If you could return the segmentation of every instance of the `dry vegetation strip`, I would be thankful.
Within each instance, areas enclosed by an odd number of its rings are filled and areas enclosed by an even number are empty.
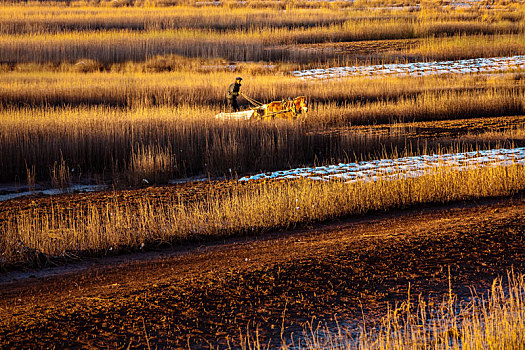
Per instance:
[[[246,82],[245,93],[259,100],[267,101],[306,94],[311,102],[308,117],[304,122],[224,123],[214,119],[213,115],[223,108],[224,84],[232,77],[230,72],[201,73],[177,71],[165,74],[151,73],[100,73],[80,74],[72,72],[55,73],[44,71],[35,73],[11,72],[0,77],[0,100],[4,106],[0,111],[0,182],[25,181],[30,177],[40,181],[49,180],[52,173],[66,172],[72,181],[96,177],[116,183],[139,184],[144,178],[151,182],[165,183],[169,178],[204,174],[233,176],[237,173],[272,170],[312,164],[345,161],[391,155],[396,152],[424,152],[425,143],[418,145],[418,138],[394,131],[386,135],[355,131],[343,133],[327,132],[327,128],[420,121],[448,120],[466,118],[492,118],[498,116],[525,114],[523,94],[525,89],[522,77],[500,77],[466,76],[459,79],[454,77],[432,77],[421,79],[388,78],[377,80],[350,79],[319,84],[310,84],[286,77],[243,72]],[[486,138],[469,139],[467,143],[473,147],[487,148],[510,141],[520,145],[524,138],[510,128]],[[445,144],[462,144],[465,140],[447,140]]]
[[[128,61],[143,61],[156,55],[177,54],[190,57],[219,58],[242,61],[284,61],[307,64],[313,61],[348,60],[353,57],[342,54],[333,55],[326,52],[280,49],[275,46],[305,44],[416,38],[428,38],[427,42],[419,52],[400,52],[407,54],[406,59],[413,57],[442,58],[471,57],[475,55],[500,55],[515,50],[523,51],[523,41],[524,17],[522,8],[512,9],[505,15],[485,9],[477,9],[465,12],[444,12],[438,8],[427,7],[415,13],[405,12],[394,14],[371,14],[361,10],[322,9],[318,10],[288,8],[285,13],[282,9],[270,7],[256,9],[243,8],[225,11],[220,7],[193,7],[181,6],[164,9],[112,9],[96,7],[78,8],[59,7],[52,9],[41,7],[7,6],[0,27],[0,61],[12,63],[27,62],[74,62],[80,59],[93,59],[105,64]],[[460,36],[445,50],[439,48],[443,41],[433,43],[436,36]],[[462,36],[496,34],[496,38],[479,37],[486,45]],[[397,59],[386,55],[384,59]]]
[[[320,103],[333,103],[335,108],[348,104],[349,108],[375,102],[390,104],[416,99],[420,96],[426,96],[425,100],[446,100],[453,96],[470,95],[474,99],[478,96],[495,94],[520,95],[525,88],[523,74],[498,76],[472,75],[459,76],[453,75],[418,78],[384,77],[380,79],[352,78],[319,82],[306,82],[284,74],[277,69],[267,69],[259,65],[240,66],[239,70],[231,71],[226,70],[211,72],[202,71],[201,62],[197,61],[181,62],[179,57],[170,57],[146,62],[145,66],[124,66],[120,72],[118,66],[114,72],[98,72],[83,74],[76,72],[31,71],[35,66],[21,67],[27,71],[3,73],[0,77],[0,106],[41,106],[102,105],[128,107],[190,105],[206,105],[224,109],[225,99],[225,87],[235,74],[242,74],[244,79],[243,90],[245,94],[260,101],[266,102],[299,96],[307,96],[313,107]],[[245,100],[239,99],[245,108],[251,107]],[[169,68],[170,72],[154,72],[163,68]]]
[[[419,60],[451,60],[471,58],[509,56],[523,54],[525,47],[525,39],[523,35],[458,35],[458,36],[439,38],[426,38],[420,41],[415,45],[408,49],[406,54],[407,58],[413,57]]]
[[[29,6],[5,5],[1,15],[0,32],[8,34],[54,32],[78,30],[90,31],[114,29],[147,30],[187,28],[210,28],[216,30],[232,30],[240,28],[297,28],[322,27],[349,22],[362,22],[367,20],[386,21],[397,19],[424,23],[447,22],[460,23],[475,23],[481,18],[490,23],[521,23],[524,14],[509,7],[507,13],[499,13],[480,8],[470,11],[446,13],[437,9],[428,9],[425,14],[416,13],[409,11],[398,11],[394,13],[386,11],[377,11],[371,13],[369,9],[356,7],[352,9],[352,3],[344,9],[341,3],[336,5],[332,4],[318,9],[296,7],[282,8],[282,4],[267,2],[257,9],[246,6],[239,7],[207,6],[202,7],[188,6],[173,6],[154,8],[134,7],[115,8],[100,6],[55,6],[51,7],[40,4]],[[317,4],[323,6],[322,1]]]
[[[81,59],[92,59],[105,64],[129,61],[143,61],[158,55],[176,54],[188,57],[217,58],[239,61],[277,61],[307,64],[312,61],[316,62],[337,61],[335,56],[313,51],[279,49],[278,45],[326,42],[335,41],[382,40],[419,37],[425,36],[412,34],[413,27],[405,28],[395,21],[389,23],[364,23],[362,28],[346,28],[336,27],[325,30],[315,29],[293,30],[277,29],[235,33],[217,33],[205,30],[195,31],[187,29],[143,32],[145,33],[112,31],[102,32],[75,32],[54,34],[18,35],[0,35],[0,62],[12,63],[27,62],[75,62]],[[427,45],[419,51],[409,50],[405,60],[415,56],[421,59],[445,59],[470,58],[477,56],[492,56],[507,55],[515,50],[523,52],[522,29],[509,31],[518,35],[503,37],[511,43],[495,44],[499,36],[492,39],[484,39],[488,45],[481,45],[477,42],[465,39],[458,45],[451,45],[448,49],[438,52],[439,44]],[[345,59],[344,55],[339,61],[345,63],[357,61],[350,56]],[[499,30],[486,30],[491,34],[500,34]],[[463,33],[452,28],[449,33]],[[472,30],[474,35],[485,30]],[[403,60],[402,56],[397,55],[397,60]],[[431,32],[424,35],[441,34]]]
[[[353,25],[369,21],[388,22],[394,20],[417,23],[416,25],[432,27],[436,23],[466,23],[473,25],[482,19],[489,24],[496,24],[503,27],[523,23],[523,13],[518,3],[508,7],[508,11],[504,13],[480,7],[469,11],[443,11],[439,6],[431,9],[431,3],[424,4],[422,11],[398,11],[394,12],[382,11],[371,12],[370,7],[352,8],[352,4],[344,8],[338,4],[332,4],[318,9],[294,7],[283,8],[281,4],[267,2],[258,8],[247,6],[232,7],[224,6],[206,6],[200,7],[183,5],[154,8],[135,7],[115,8],[100,6],[48,6],[41,3],[9,5],[4,5],[1,19],[0,32],[16,34],[23,32],[32,33],[54,32],[75,30],[92,31],[114,29],[145,30],[189,28],[208,28],[216,30],[228,30],[258,28],[286,28],[290,29],[314,27],[318,28],[327,27],[337,24]],[[309,5],[304,2],[296,5]]]
[[[173,178],[197,175],[232,176],[258,171],[267,171],[313,164],[323,164],[369,159],[394,157],[399,154],[415,154],[437,152],[444,148],[450,151],[467,148],[482,149],[499,146],[521,146],[525,141],[519,127],[504,126],[494,134],[482,136],[484,130],[489,130],[490,126],[482,127],[473,138],[453,138],[454,130],[438,130],[434,133],[420,132],[421,128],[408,124],[404,129],[384,125],[389,131],[380,133],[361,128],[334,129],[329,132],[317,126],[311,129],[307,125],[285,121],[268,123],[252,122],[224,122],[209,118],[193,116],[197,114],[214,114],[208,108],[150,108],[127,110],[94,107],[86,108],[9,109],[0,114],[5,117],[1,125],[6,132],[0,135],[0,156],[1,182],[25,181],[31,177],[38,181],[56,181],[54,172],[62,170],[72,183],[96,178],[103,182],[110,180],[114,184],[140,185],[144,179],[151,183],[164,183]],[[360,109],[346,109],[352,114]],[[406,129],[411,129],[412,133],[400,133]]]
[[[303,180],[257,184],[248,191],[240,187],[226,194],[212,193],[202,202],[187,203],[181,200],[168,203],[146,199],[131,203],[110,202],[100,206],[89,202],[81,208],[70,209],[62,207],[59,202],[50,208],[46,207],[42,210],[37,206],[5,217],[2,222],[0,248],[3,264],[27,263],[42,257],[57,257],[92,252],[97,253],[148,244],[201,239],[216,239],[221,237],[244,234],[252,234],[275,228],[289,228],[299,224],[320,221],[379,210],[403,207],[424,203],[441,203],[458,200],[508,195],[525,189],[525,173],[522,165],[491,167],[465,171],[455,171],[448,168],[440,168],[420,178],[410,178],[393,181],[382,180],[351,184],[339,182],[321,183]]]
[[[25,6],[4,6],[1,16],[0,32],[7,34],[59,32],[76,30],[93,31],[113,29],[143,30],[175,29],[182,28],[212,28],[216,30],[233,30],[240,27],[246,28],[269,27],[302,27],[325,26],[343,22],[352,17],[361,18],[367,13],[362,11],[352,16],[340,11],[327,9],[315,11],[311,11],[307,9],[298,9],[290,15],[282,16],[282,10],[269,7],[257,9],[237,8],[229,8],[226,12],[223,7],[211,6],[200,8],[192,6],[173,6],[157,8],[118,8],[89,6],[77,7],[52,7],[39,5],[26,7]]]
[[[88,108],[9,109],[0,114],[4,117],[2,128],[7,132],[0,134],[1,153],[0,160],[1,180],[7,182],[19,177],[25,178],[28,169],[33,168],[33,174],[40,182],[49,179],[50,169],[64,162],[73,181],[82,180],[82,177],[108,177],[115,183],[121,181],[137,184],[133,179],[155,181],[151,175],[162,177],[164,182],[170,178],[204,174],[225,175],[230,177],[240,173],[312,163],[316,161],[327,162],[333,159],[346,159],[348,150],[363,156],[373,153],[380,144],[381,138],[359,134],[329,136],[304,133],[304,126],[299,123],[222,122],[202,115],[212,115],[213,111],[208,108],[187,107],[173,108],[151,108],[126,110],[95,107]],[[392,143],[402,145],[398,137],[394,137]],[[155,165],[155,158],[164,160]]]

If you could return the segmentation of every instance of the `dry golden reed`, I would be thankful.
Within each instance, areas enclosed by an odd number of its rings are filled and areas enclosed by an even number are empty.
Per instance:
[[[204,201],[190,202],[175,199],[168,202],[160,202],[154,199],[136,198],[132,201],[121,202],[117,200],[101,204],[87,203],[80,208],[64,208],[58,203],[47,209],[33,208],[12,213],[3,221],[0,230],[0,248],[3,264],[27,263],[42,255],[49,257],[100,252],[136,247],[147,244],[216,238],[244,234],[254,234],[277,228],[291,228],[300,224],[325,220],[376,211],[407,207],[423,203],[444,203],[452,201],[497,196],[509,195],[525,189],[525,172],[522,165],[488,167],[459,171],[445,167],[439,168],[419,178],[403,178],[396,180],[380,178],[373,182],[346,183],[342,182],[322,182],[307,180],[261,183],[247,189],[240,185],[228,193],[211,193]]]
[[[495,278],[490,290],[483,294],[474,294],[470,301],[459,300],[454,296],[452,288],[440,304],[425,300],[420,295],[418,301],[408,300],[388,312],[376,328],[362,323],[357,333],[340,326],[334,331],[320,325],[305,330],[302,337],[290,340],[284,339],[281,350],[291,349],[364,350],[404,349],[411,350],[422,349],[445,350],[468,349],[523,349],[525,342],[525,275],[509,272],[506,278]],[[242,338],[242,349],[265,349],[260,345],[258,337],[249,334]]]
[[[76,72],[30,71],[35,67],[28,67],[23,71],[6,72],[0,75],[0,106],[56,106],[99,105],[127,107],[192,105],[206,105],[224,109],[225,101],[225,89],[236,75],[243,75],[243,93],[262,102],[267,102],[300,96],[307,96],[314,105],[320,103],[350,104],[379,102],[394,103],[401,99],[414,99],[421,95],[434,99],[454,94],[470,94],[474,97],[485,94],[511,93],[522,94],[525,89],[525,79],[519,75],[488,75],[478,74],[433,76],[417,78],[410,78],[390,76],[374,78],[356,77],[318,82],[304,81],[273,69],[264,69],[262,65],[246,66],[234,71],[223,70],[206,72],[194,68],[200,66],[200,62],[191,62],[187,67],[163,73],[135,71],[133,66],[125,68],[132,71],[99,72],[80,74]],[[251,106],[241,98],[240,102],[245,109]],[[174,58],[173,65],[178,61]]]
[[[104,107],[25,108],[11,107],[0,112],[0,126],[4,132],[0,134],[0,181],[10,182],[27,177],[27,169],[33,169],[32,181],[44,182],[50,180],[58,187],[73,181],[98,177],[110,182],[130,185],[165,183],[171,178],[197,175],[228,176],[250,172],[274,170],[313,164],[325,164],[375,158],[387,153],[408,151],[413,154],[440,148],[439,144],[448,134],[417,138],[399,132],[399,128],[381,134],[349,128],[342,132],[330,132],[327,126],[343,126],[401,121],[454,119],[462,116],[480,118],[519,113],[523,110],[523,100],[516,94],[454,94],[438,98],[430,98],[426,95],[415,99],[400,100],[396,103],[351,104],[340,106],[319,104],[311,109],[307,121],[241,122],[223,122],[212,117],[217,112],[209,107],[180,106],[176,107],[152,107],[127,109]],[[522,145],[522,136],[510,127],[494,135],[467,137],[457,140],[447,140],[447,145],[460,144],[483,148],[504,145],[507,141]],[[70,180],[57,181],[57,164],[62,164],[61,169],[67,168]]]
[[[88,177],[96,175],[115,182],[137,184],[146,179],[149,183],[164,182],[171,176],[181,177],[199,174],[226,175],[318,163],[324,164],[379,156],[378,152],[409,149],[416,153],[422,147],[398,132],[380,135],[361,132],[331,133],[332,128],[402,122],[448,120],[466,118],[485,118],[524,114],[525,80],[473,75],[460,77],[445,76],[416,79],[391,77],[379,79],[354,78],[313,84],[290,77],[266,74],[245,74],[245,93],[259,100],[268,101],[305,94],[310,102],[308,117],[302,122],[249,122],[243,123],[218,121],[212,117],[224,108],[224,89],[234,73],[224,71],[211,73],[174,71],[169,73],[115,73],[33,72],[22,71],[6,73],[0,77],[0,100],[4,106],[0,110],[0,181],[9,182],[27,178],[27,169],[34,167],[33,177],[42,182],[53,177],[49,170],[57,162],[64,162],[70,170]],[[160,154],[149,159],[164,158],[161,153],[169,154],[169,165],[151,168],[157,170],[142,178],[138,170],[134,176],[127,174],[138,162],[136,157],[137,149],[150,147]],[[519,136],[500,132],[500,140],[520,141]],[[494,143],[495,137],[485,140],[478,137],[467,141],[473,144]]]
[[[316,10],[288,7],[284,8],[269,6],[258,8],[244,8],[198,7],[178,6],[159,9],[151,8],[135,8],[73,7],[18,6],[8,5],[0,16],[0,62],[16,63],[25,62],[76,62],[83,59],[90,59],[105,64],[129,61],[144,61],[158,55],[176,54],[188,57],[213,58],[241,61],[283,61],[307,64],[312,61],[319,62],[335,59],[347,59],[360,56],[342,52],[336,55],[315,50],[306,51],[279,47],[285,45],[349,42],[375,40],[429,38],[451,36],[515,34],[519,38],[523,33],[524,25],[523,6],[518,4],[516,8],[510,8],[507,15],[479,7],[467,12],[447,11],[424,4],[418,12],[404,11],[396,13],[370,12],[361,7],[349,12],[339,8]],[[469,45],[477,48],[472,52],[488,54],[482,50],[484,46],[465,39],[463,44],[453,52],[442,50],[442,57],[446,53],[452,58],[463,50],[465,55],[469,56]],[[502,44],[498,46],[502,49],[491,53],[509,51]],[[427,59],[432,59],[436,52],[427,54]],[[519,50],[523,51],[523,43],[519,43]]]

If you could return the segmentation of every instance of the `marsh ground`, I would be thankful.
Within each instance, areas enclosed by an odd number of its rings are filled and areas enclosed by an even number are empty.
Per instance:
[[[430,207],[370,215],[290,232],[276,232],[253,238],[218,243],[179,247],[160,251],[145,258],[129,255],[117,259],[87,260],[79,270],[54,276],[51,269],[32,275],[13,272],[2,280],[0,311],[0,334],[3,347],[65,347],[70,348],[117,347],[144,348],[148,346],[162,348],[213,347],[238,344],[240,334],[245,335],[258,329],[261,340],[281,344],[281,330],[284,315],[285,339],[289,340],[290,332],[300,333],[309,322],[335,326],[334,315],[342,325],[360,324],[363,317],[370,322],[379,320],[388,306],[407,300],[409,283],[412,297],[421,296],[439,301],[443,294],[448,291],[450,278],[453,293],[461,297],[471,297],[471,288],[485,290],[495,276],[505,275],[508,270],[524,271],[525,203],[521,194],[512,198],[494,199],[471,203],[456,203],[447,207]]]
[[[221,348],[259,330],[260,340],[277,346],[312,323],[335,326],[335,316],[344,325],[354,326],[379,320],[390,305],[406,300],[409,286],[412,296],[439,301],[450,286],[460,298],[469,298],[472,289],[485,290],[496,276],[525,271],[525,177],[520,166],[452,175],[445,169],[433,179],[400,182],[398,192],[390,181],[359,189],[333,186],[323,193],[309,183],[269,186],[262,182],[237,183],[235,177],[259,172],[428,153],[525,146],[525,80],[522,66],[497,67],[493,72],[453,69],[442,75],[357,77],[308,82],[292,75],[294,71],[340,67],[505,57],[525,54],[525,13],[521,2],[468,1],[463,4],[430,1],[406,2],[401,6],[374,0],[365,2],[262,1],[189,4],[181,0],[91,2],[1,4],[0,30],[0,182],[63,189],[76,182],[103,184],[114,190],[51,196],[34,195],[0,202],[0,282],[0,348]],[[311,107],[306,120],[240,124],[219,122],[212,116],[225,109],[224,90],[236,75],[245,77],[244,93],[263,102],[306,95]],[[310,202],[313,214],[296,220],[296,202]],[[222,180],[166,185],[170,180],[193,176]],[[250,218],[269,217],[280,210],[291,220],[276,217],[253,228]],[[352,204],[331,192],[339,188],[357,193]],[[280,191],[305,198],[282,198]],[[315,200],[324,195],[324,208]],[[275,231],[276,227],[289,227],[290,231]]]

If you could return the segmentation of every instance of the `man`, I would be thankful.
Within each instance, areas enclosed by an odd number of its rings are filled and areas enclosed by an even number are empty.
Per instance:
[[[237,97],[240,93],[240,90],[242,78],[241,77],[237,77],[235,82],[233,83],[228,87],[227,94],[228,105],[232,108],[233,112],[235,112],[239,111],[239,106],[237,102]]]

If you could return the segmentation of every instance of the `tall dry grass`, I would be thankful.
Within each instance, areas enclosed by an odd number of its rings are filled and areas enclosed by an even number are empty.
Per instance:
[[[345,55],[331,55],[324,52],[297,50],[287,47],[283,49],[278,46],[285,45],[310,44],[318,43],[419,38],[449,35],[491,35],[510,34],[523,35],[523,23],[505,22],[488,23],[483,21],[467,22],[442,22],[430,23],[409,19],[371,20],[365,19],[361,21],[308,28],[302,27],[258,28],[218,31],[206,28],[202,29],[183,28],[177,29],[137,31],[122,30],[68,31],[55,33],[19,34],[0,34],[0,62],[14,63],[21,62],[75,62],[81,59],[91,59],[106,64],[129,61],[144,61],[158,55],[178,54],[186,57],[217,58],[238,61],[272,61],[301,63],[305,64],[311,61],[322,62]],[[459,55],[461,50],[455,50],[454,54]]]
[[[374,16],[362,11],[356,12],[342,12],[337,10],[323,9],[316,11],[305,9],[297,9],[285,16],[281,9],[266,7],[257,9],[237,8],[226,9],[221,6],[198,7],[185,5],[159,8],[151,7],[131,7],[117,8],[98,6],[48,6],[39,4],[34,6],[11,5],[5,6],[0,14],[0,32],[6,34],[35,33],[53,33],[71,31],[125,30],[142,31],[187,28],[201,29],[210,28],[216,30],[232,30],[241,28],[317,27],[343,23],[352,19],[359,20],[366,16],[374,20]]]
[[[392,148],[404,146],[404,138],[398,135],[388,138],[360,133],[349,133],[345,135],[322,135],[314,133],[306,133],[303,123],[275,122],[271,123],[251,122],[223,122],[212,118],[214,111],[204,107],[192,107],[183,106],[176,108],[150,108],[126,110],[103,107],[77,108],[35,108],[9,109],[1,112],[0,157],[0,181],[8,182],[24,178],[28,167],[33,169],[32,173],[40,182],[56,176],[48,170],[57,162],[85,176],[101,175],[114,182],[138,184],[144,179],[151,183],[166,182],[169,178],[203,174],[232,176],[238,173],[268,170],[313,163],[324,163],[347,160],[357,156],[364,157],[384,147],[390,142]]]
[[[411,152],[415,154],[438,149],[440,143],[488,148],[513,143],[520,146],[524,142],[521,132],[512,128],[501,130],[497,133],[450,139],[446,134],[420,138],[403,133],[396,127],[385,133],[374,133],[348,128],[343,132],[327,132],[326,128],[331,125],[367,124],[403,120],[455,119],[461,116],[478,117],[500,115],[517,111],[510,108],[522,108],[522,101],[515,96],[495,95],[490,101],[486,95],[472,96],[451,95],[448,99],[416,99],[393,104],[373,104],[369,106],[348,105],[340,107],[329,104],[316,106],[306,121],[289,122],[285,121],[263,122],[258,121],[226,122],[213,118],[215,111],[208,107],[182,106],[123,109],[106,107],[10,108],[0,112],[0,182],[26,181],[28,169],[32,169],[30,183],[51,181],[58,188],[68,183],[95,178],[121,185],[134,185],[164,183],[170,179],[195,175],[226,176],[315,164],[331,164],[379,157],[384,152]]]
[[[62,207],[59,202],[50,208],[41,209],[37,206],[5,215],[0,227],[0,248],[2,265],[25,264],[40,257],[54,257],[98,253],[156,243],[208,239],[245,234],[256,234],[263,231],[279,228],[290,228],[299,224],[319,221],[374,211],[405,207],[425,203],[444,203],[455,200],[462,200],[512,194],[525,189],[525,172],[522,165],[489,167],[460,171],[444,167],[417,178],[404,178],[392,181],[380,178],[373,182],[346,183],[342,182],[321,182],[306,180],[260,183],[248,187],[239,185],[227,193],[211,193],[204,201],[188,202],[174,197],[172,201],[161,201],[138,197],[124,202],[86,203],[74,209]]]
[[[426,38],[413,47],[406,51],[407,58],[411,57],[421,60],[452,60],[485,57],[498,57],[518,55],[523,55],[525,52],[525,37],[522,35],[455,35],[455,36],[443,38]]]
[[[51,170],[56,162],[65,164],[71,173],[70,178],[97,176],[116,183],[140,184],[144,179],[150,183],[164,182],[169,178],[201,174],[218,176],[279,169],[317,163],[322,164],[374,157],[385,150],[421,152],[428,143],[411,139],[398,132],[376,135],[351,130],[345,133],[329,133],[326,129],[359,125],[518,115],[524,113],[524,80],[485,76],[435,77],[420,79],[395,78],[371,79],[354,78],[312,84],[289,77],[254,73],[245,75],[244,93],[259,100],[268,101],[306,94],[310,103],[308,117],[302,122],[248,122],[242,123],[217,121],[212,117],[223,108],[225,86],[233,74],[229,72],[219,72],[123,73],[26,72],[9,72],[0,77],[0,170],[0,182],[23,181],[31,168],[31,183],[56,178]],[[496,140],[522,142],[519,136],[509,130],[483,140],[481,136],[446,143],[468,143],[483,148],[495,145]]]
[[[304,3],[288,4],[284,7],[278,3],[265,2],[263,6],[255,7],[234,7],[223,4],[212,6],[200,6],[184,5],[164,7],[125,7],[117,8],[105,6],[63,6],[58,5],[50,6],[41,3],[29,4],[9,4],[2,6],[3,10],[0,14],[0,32],[7,34],[34,33],[53,33],[69,31],[92,31],[116,29],[121,30],[157,30],[185,28],[223,30],[258,28],[295,28],[324,27],[349,22],[372,21],[406,21],[432,23],[446,22],[463,23],[468,23],[472,26],[481,20],[491,23],[502,23],[507,26],[511,23],[519,23],[523,18],[523,13],[511,8],[504,15],[481,6],[472,11],[452,11],[444,12],[440,8],[423,4],[422,11],[370,11],[372,4],[368,7],[354,6],[350,3],[346,4],[346,8],[342,8],[342,3],[332,4],[328,7],[313,9],[311,7],[301,8]]]
[[[520,90],[508,89],[491,89],[484,91],[449,91],[437,93],[422,93],[414,97],[403,97],[394,102],[386,101],[367,103],[353,102],[339,106],[334,103],[316,105],[308,120],[308,124],[330,126],[378,124],[397,122],[406,122],[436,120],[458,119],[512,115],[517,115],[525,113],[524,92]]]
[[[124,66],[113,72],[98,72],[83,74],[74,71],[58,72],[45,70],[41,71],[34,71],[32,66],[21,67],[21,71],[6,72],[0,76],[0,108],[8,106],[52,106],[99,105],[129,107],[193,105],[208,105],[219,109],[225,105],[225,90],[236,75],[243,75],[243,93],[260,101],[267,102],[306,95],[311,103],[358,104],[367,104],[371,102],[396,102],[403,99],[412,99],[424,94],[438,98],[447,94],[469,94],[475,95],[506,93],[514,92],[519,95],[525,88],[525,79],[519,75],[514,78],[504,76],[488,76],[484,74],[435,76],[419,78],[383,77],[376,79],[358,77],[315,82],[307,82],[285,74],[276,68],[268,68],[258,65],[247,65],[233,71],[224,70],[212,71],[199,70],[203,65],[199,62],[186,62],[181,66],[177,66],[178,61],[175,57],[173,61],[158,59],[148,67]],[[174,70],[160,73],[155,72],[159,66],[164,67],[173,65]],[[239,102],[249,108],[248,103],[240,97]]]
[[[454,349],[522,349],[525,345],[525,284],[524,275],[509,272],[506,279],[498,278],[493,281],[491,289],[486,293],[473,295],[471,301],[459,300],[450,289],[448,294],[443,296],[443,302],[435,304],[431,301],[427,301],[420,296],[418,301],[408,300],[388,312],[383,318],[379,326],[373,329],[370,325],[362,325],[358,335],[348,334],[348,330],[341,326],[335,331],[320,327],[305,330],[302,339],[284,343],[280,349],[325,349],[334,350],[357,349],[361,350],[398,349],[433,349],[437,350]],[[245,337],[242,348],[251,349],[259,349],[265,346],[257,346],[258,337]]]
[[[465,59],[485,57],[499,57],[525,54],[525,46],[524,35],[516,34],[455,35],[443,37],[426,37],[419,39],[382,40],[378,41],[336,42],[330,41],[322,44],[278,43],[270,45],[258,42],[240,47],[232,44],[232,38],[227,38],[225,42],[232,45],[229,50],[237,50],[236,57],[219,54],[221,43],[217,44],[210,42],[199,42],[200,38],[187,38],[178,43],[169,42],[170,47],[163,49],[154,48],[145,55],[140,52],[145,46],[133,46],[121,55],[118,51],[118,47],[124,47],[124,42],[120,40],[116,47],[109,48],[112,52],[102,49],[103,44],[93,41],[93,47],[87,47],[59,60],[50,50],[44,58],[35,60],[23,58],[18,62],[12,57],[3,62],[0,66],[1,71],[57,71],[88,72],[104,71],[153,72],[192,71],[196,72],[243,70],[263,73],[270,71],[285,73],[295,70],[325,67],[415,62],[424,61]],[[255,58],[241,51],[250,48],[264,52],[264,57],[258,57],[259,63],[253,62]],[[130,56],[128,61],[124,59],[128,52],[133,52],[134,58]],[[264,64],[268,60],[281,63],[277,65]],[[28,58],[33,52],[28,49],[25,54]],[[231,60],[237,61],[233,69]],[[16,49],[18,55],[24,52]]]

